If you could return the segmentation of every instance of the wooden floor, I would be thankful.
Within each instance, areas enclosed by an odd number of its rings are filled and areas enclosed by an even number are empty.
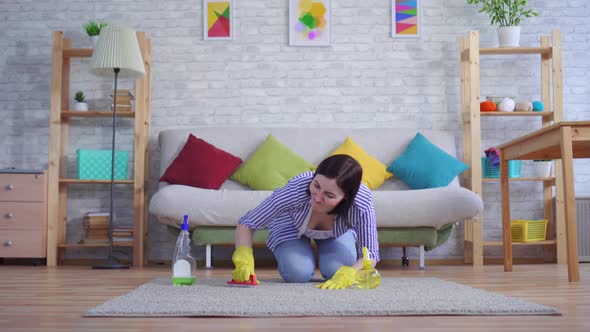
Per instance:
[[[107,271],[93,270],[86,267],[68,266],[55,268],[16,266],[0,266],[0,331],[127,331],[274,331],[278,330],[319,331],[453,331],[565,331],[590,331],[590,264],[581,264],[581,282],[568,284],[566,267],[553,264],[539,265],[516,265],[512,273],[504,273],[501,265],[486,266],[481,270],[476,270],[469,266],[429,266],[425,272],[413,268],[390,267],[379,269],[382,275],[392,277],[435,277],[557,308],[563,316],[478,316],[356,317],[238,318],[82,318],[81,313],[115,296],[121,295],[156,277],[168,276],[169,267],[150,267],[139,269]],[[231,276],[231,269],[215,269],[210,271],[197,271],[198,279],[214,276]],[[268,268],[256,271],[260,277],[278,277],[276,270]]]

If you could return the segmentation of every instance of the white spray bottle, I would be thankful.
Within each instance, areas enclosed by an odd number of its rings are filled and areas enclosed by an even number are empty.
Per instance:
[[[190,239],[189,232],[188,215],[184,215],[180,233],[177,239],[173,257],[173,263],[172,284],[176,286],[185,285],[193,285],[196,281],[195,273],[196,267],[196,263],[191,254]]]

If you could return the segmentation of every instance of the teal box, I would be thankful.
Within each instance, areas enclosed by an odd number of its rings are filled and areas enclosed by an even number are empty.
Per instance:
[[[497,166],[493,166],[490,159],[486,157],[481,157],[482,167],[482,174],[484,178],[500,178],[500,169],[499,165]],[[522,160],[508,160],[508,178],[517,178],[521,177],[521,168]]]
[[[76,153],[77,155],[77,178],[83,180],[111,180],[111,165],[112,155],[111,150],[96,150],[78,149]],[[129,151],[115,150],[115,172],[114,176],[115,180],[126,180],[128,175],[128,167]]]

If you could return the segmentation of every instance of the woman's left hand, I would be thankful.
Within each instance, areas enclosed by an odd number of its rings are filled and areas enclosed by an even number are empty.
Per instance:
[[[353,285],[357,282],[357,275],[358,271],[354,268],[349,266],[344,265],[338,269],[332,278],[322,283],[315,286],[316,288],[325,289],[344,289],[349,287]]]

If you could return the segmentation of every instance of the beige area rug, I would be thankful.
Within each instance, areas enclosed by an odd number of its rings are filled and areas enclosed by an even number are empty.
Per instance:
[[[172,286],[168,278],[159,278],[143,285],[125,295],[114,298],[86,312],[85,317],[213,317],[217,316],[236,317],[325,316],[381,316],[404,315],[560,315],[557,309],[493,293],[436,278],[390,278],[384,278],[378,288],[371,290],[354,289],[336,290],[321,290],[314,287],[317,283],[288,284],[279,279],[261,279],[261,285],[255,288],[240,288],[226,286],[227,279],[215,278],[198,280],[195,286]]]

